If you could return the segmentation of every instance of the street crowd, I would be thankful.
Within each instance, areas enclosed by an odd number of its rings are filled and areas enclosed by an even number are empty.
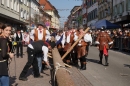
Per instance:
[[[26,81],[28,80],[26,75],[28,71],[28,70],[32,65],[33,70],[32,73],[35,79],[36,78],[42,78],[44,77],[40,74],[43,72],[43,63],[47,68],[51,70],[52,68],[49,62],[48,57],[48,53],[50,53],[53,48],[57,47],[61,56],[61,57],[66,53],[68,49],[72,48],[71,52],[63,59],[63,62],[69,65],[73,65],[81,70],[86,70],[87,61],[86,59],[89,52],[89,46],[92,45],[96,45],[99,50],[99,55],[100,59],[99,60],[99,64],[103,65],[102,60],[104,55],[105,59],[105,65],[103,66],[109,66],[108,59],[109,53],[108,55],[108,50],[113,47],[115,42],[115,38],[122,37],[129,37],[129,30],[126,30],[122,31],[121,29],[113,30],[108,30],[104,27],[102,27],[98,30],[89,30],[86,34],[85,31],[88,28],[84,28],[81,24],[77,29],[73,27],[69,28],[64,28],[64,30],[59,30],[55,29],[51,30],[48,28],[46,26],[43,22],[38,22],[37,27],[29,32],[25,31],[21,31],[18,27],[15,33],[11,34],[12,29],[11,25],[0,23],[0,33],[1,31],[0,40],[0,86],[9,86],[8,64],[8,61],[12,59],[14,56],[15,50],[16,52],[16,57],[19,58],[25,58],[23,55],[23,46],[27,46],[27,62],[24,67],[20,74],[19,79],[19,80]],[[76,41],[77,43],[74,47],[71,47]],[[81,38],[80,40],[78,39]]]

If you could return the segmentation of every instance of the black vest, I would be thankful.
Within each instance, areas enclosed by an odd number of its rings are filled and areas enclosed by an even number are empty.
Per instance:
[[[17,32],[16,34],[16,41],[22,41],[22,33],[20,31],[20,39]]]
[[[37,53],[40,52],[38,53],[42,52],[42,46],[46,46],[47,48],[47,44],[45,44],[43,40],[40,40],[36,41],[31,43],[33,44],[31,44],[33,47],[35,52]]]

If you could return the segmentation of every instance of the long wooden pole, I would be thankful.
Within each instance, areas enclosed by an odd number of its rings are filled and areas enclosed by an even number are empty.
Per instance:
[[[76,86],[76,85],[73,80],[70,74],[64,69],[62,68],[65,67],[65,66],[62,60],[58,50],[59,49],[56,48],[52,49],[52,54],[53,60],[54,68],[57,68],[58,65],[56,64],[58,63],[63,67],[59,67],[59,68],[56,72],[56,76],[55,74],[57,82],[58,86]]]
[[[68,54],[68,53],[72,52],[71,51],[75,46],[81,39],[84,35],[83,33],[76,42],[72,45],[62,57],[62,61]],[[87,33],[90,28],[89,26],[84,32]]]

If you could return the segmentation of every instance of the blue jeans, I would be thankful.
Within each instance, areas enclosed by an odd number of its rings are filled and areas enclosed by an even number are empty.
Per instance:
[[[9,76],[0,76],[0,86],[9,86]]]
[[[39,73],[41,73],[42,65],[43,54],[40,54],[38,55],[37,56],[38,65],[39,69]]]

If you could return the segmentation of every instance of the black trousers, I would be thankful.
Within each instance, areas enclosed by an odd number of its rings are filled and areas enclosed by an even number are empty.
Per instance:
[[[86,62],[86,56],[82,56],[80,59],[80,62]]]
[[[87,54],[89,52],[89,48],[90,42],[87,42],[88,46],[87,44],[86,48]]]
[[[17,58],[19,56],[23,57],[21,56],[23,56],[23,46],[22,42],[17,42],[16,49]],[[19,49],[20,51],[20,55],[19,54]]]
[[[100,50],[99,53],[100,60],[102,63],[103,55],[103,50]],[[105,56],[106,62],[108,61],[108,56]],[[108,53],[108,50],[107,51]]]
[[[28,60],[20,75],[20,77],[26,77],[26,75],[28,71],[28,70],[31,66],[32,64],[33,67],[34,77],[36,77],[40,76],[39,71],[37,59],[35,56],[35,54],[34,50],[28,47],[27,50],[28,56]]]

